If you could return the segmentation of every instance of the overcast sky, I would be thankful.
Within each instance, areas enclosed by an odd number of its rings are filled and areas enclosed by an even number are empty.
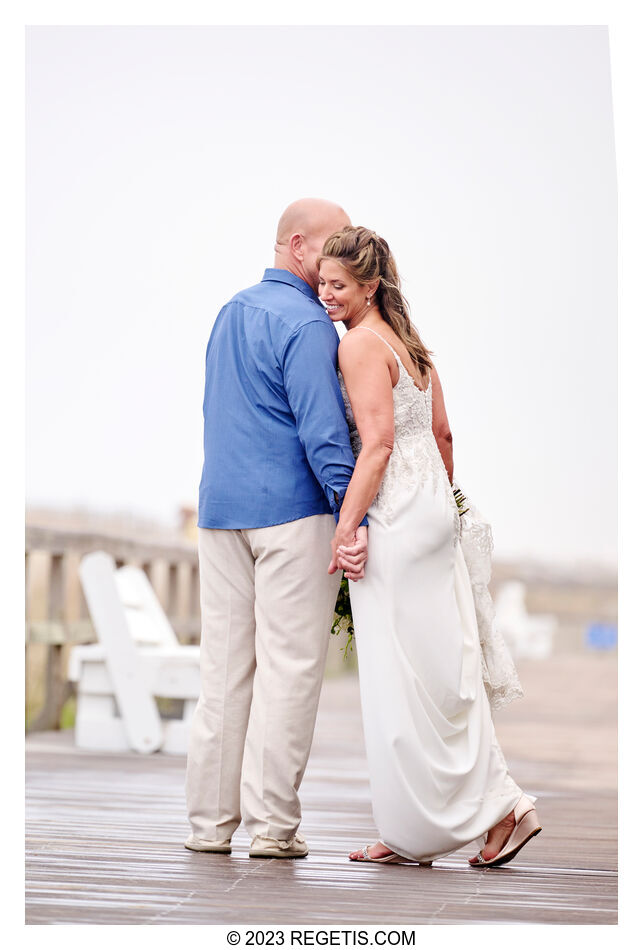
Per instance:
[[[454,437],[456,476],[492,522],[499,556],[531,556],[564,563],[579,557],[613,564],[616,557],[616,186],[607,30],[601,27],[36,27],[27,32],[28,257],[27,262],[27,503],[127,511],[171,522],[179,505],[196,505],[202,458],[202,402],[205,347],[218,309],[235,291],[259,280],[272,259],[275,224],[285,204],[311,194],[340,202],[355,222],[373,228],[387,239],[396,257],[414,320],[436,357]]]

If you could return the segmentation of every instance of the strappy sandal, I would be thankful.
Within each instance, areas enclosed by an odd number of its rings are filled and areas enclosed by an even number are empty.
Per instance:
[[[364,861],[374,863],[414,864],[428,867],[432,866],[432,861],[421,862],[406,858],[393,852],[378,858],[371,857],[368,851],[369,845],[365,845],[361,852],[362,858],[354,858],[349,856],[349,860],[359,862]]]
[[[499,866],[511,861],[526,843],[542,830],[533,804],[530,799],[523,795],[514,810],[515,825],[502,849],[493,859],[484,860],[481,850],[474,860],[469,862],[470,866],[475,868]]]

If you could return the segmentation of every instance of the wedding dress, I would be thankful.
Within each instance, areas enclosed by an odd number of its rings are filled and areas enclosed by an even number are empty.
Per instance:
[[[364,579],[349,584],[358,661],[363,722],[375,824],[385,847],[408,859],[428,862],[476,841],[515,807],[522,792],[510,776],[495,735],[489,698],[498,706],[522,694],[512,662],[494,632],[493,610],[486,585],[490,560],[490,531],[474,510],[461,517],[432,429],[432,393],[420,391],[393,348],[375,330],[360,327],[376,334],[395,356],[400,378],[393,390],[395,433],[394,445],[379,491],[368,511],[369,528],[368,559]],[[359,455],[361,444],[343,379],[339,373],[354,454]],[[470,575],[461,540],[465,545],[471,570]]]

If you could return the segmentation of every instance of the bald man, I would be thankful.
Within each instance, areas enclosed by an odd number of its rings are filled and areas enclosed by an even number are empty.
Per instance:
[[[204,409],[204,463],[199,495],[199,552],[201,591],[201,693],[191,728],[185,790],[192,833],[184,845],[191,850],[231,854],[231,839],[242,819],[251,838],[250,857],[302,858],[309,852],[299,829],[301,813],[298,791],[309,755],[341,572],[329,573],[332,537],[354,463],[336,371],[338,335],[318,297],[318,258],[327,236],[351,223],[340,206],[318,199],[302,199],[287,207],[278,224],[274,267],[267,269],[261,283],[239,293],[219,312],[207,346]],[[366,552],[366,527],[359,527],[351,553],[356,560],[342,563],[350,579],[362,578]]]

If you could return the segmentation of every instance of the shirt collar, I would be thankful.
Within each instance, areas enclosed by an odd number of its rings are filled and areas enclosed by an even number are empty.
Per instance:
[[[318,296],[304,280],[287,270],[274,268],[267,268],[261,281],[272,281],[285,283],[290,285],[303,293],[321,306]]]

